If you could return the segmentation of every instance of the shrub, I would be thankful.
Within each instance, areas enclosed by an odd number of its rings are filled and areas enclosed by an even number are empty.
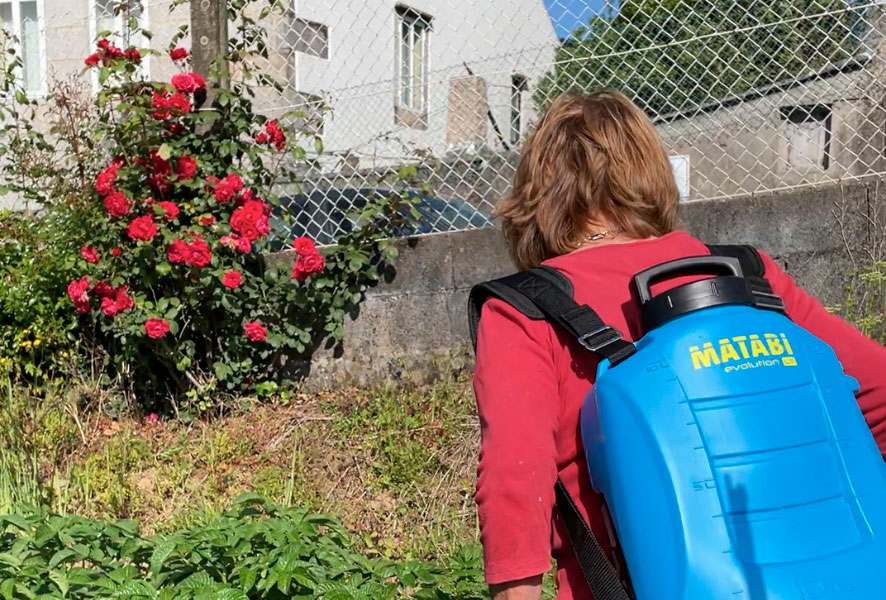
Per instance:
[[[293,261],[265,261],[265,254],[286,234],[287,215],[274,192],[282,182],[293,181],[306,161],[306,147],[320,144],[314,138],[255,112],[253,82],[270,83],[241,58],[267,52],[257,23],[243,17],[229,61],[239,61],[239,77],[226,89],[215,85],[216,73],[198,74],[188,67],[187,50],[172,46],[165,57],[181,69],[169,82],[144,82],[139,67],[142,57],[157,53],[145,48],[119,48],[109,39],[99,39],[94,53],[85,58],[86,70],[94,70],[101,89],[87,112],[90,126],[65,116],[79,102],[64,88],[51,99],[59,118],[59,145],[47,145],[33,123],[34,105],[17,92],[8,115],[18,124],[7,132],[8,186],[38,203],[45,213],[79,225],[76,231],[57,232],[52,245],[66,249],[65,265],[77,269],[66,285],[68,314],[77,316],[76,338],[101,352],[106,382],[116,378],[134,387],[147,402],[188,394],[204,410],[216,391],[252,388],[278,372],[285,355],[306,355],[323,336],[340,339],[344,317],[361,298],[366,286],[377,280],[381,261],[396,254],[386,238],[402,224],[405,200],[395,196],[376,199],[361,209],[360,225],[338,240],[336,247],[319,250],[309,238],[295,239]],[[38,161],[39,167],[29,167],[23,154],[34,147],[59,155],[56,161]],[[71,271],[49,263],[38,267],[51,278]]]
[[[256,496],[242,497],[229,512],[202,525],[167,536],[142,537],[135,523],[90,521],[79,517],[54,515],[42,508],[27,516],[11,515],[0,518],[6,528],[0,540],[0,595],[6,598],[33,597],[80,599],[93,598],[129,598],[192,599],[201,598],[262,599],[304,598],[385,600],[399,598],[471,600],[486,597],[479,551],[473,547],[456,554],[444,565],[411,560],[405,563],[368,559],[352,551],[347,534],[337,520],[300,510],[280,508]]]

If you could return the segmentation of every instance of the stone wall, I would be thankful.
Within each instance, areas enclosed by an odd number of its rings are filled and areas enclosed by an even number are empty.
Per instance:
[[[468,290],[476,283],[513,271],[498,230],[483,230],[426,236],[404,242],[393,280],[370,291],[355,320],[349,322],[341,356],[322,351],[313,358],[307,381],[315,387],[347,382],[364,383],[383,379],[434,375],[437,368],[457,368],[471,360],[466,308]],[[824,305],[835,305],[844,300],[847,278],[852,266],[847,247],[857,253],[872,243],[882,243],[881,213],[886,211],[886,195],[877,182],[717,201],[688,203],[683,206],[684,227],[707,243],[749,243],[770,253],[811,293],[819,297]]]

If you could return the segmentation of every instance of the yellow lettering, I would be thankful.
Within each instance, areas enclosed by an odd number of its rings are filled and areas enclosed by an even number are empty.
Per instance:
[[[704,367],[709,367],[712,365],[719,365],[720,361],[716,351],[711,342],[704,343],[703,350],[699,350],[698,346],[694,346],[690,348],[690,351],[693,362],[694,369],[698,370]]]
[[[734,347],[732,345],[729,339],[722,339],[719,343],[720,359],[723,364],[731,360],[739,360],[740,358]]]
[[[733,341],[737,343],[741,352],[743,358],[746,359],[751,358],[746,344],[747,336],[737,336],[733,337]]]
[[[751,349],[752,357],[763,356],[769,356],[769,353],[763,343],[760,339],[758,335],[751,335],[750,337]]]
[[[793,351],[791,346],[786,335],[787,334],[782,333],[781,336],[782,341],[784,346],[786,350],[789,355],[793,355]]]
[[[784,354],[785,350],[783,345],[780,342],[778,338],[775,334],[770,334],[766,333],[765,336],[766,341],[770,354],[774,356],[778,356]]]

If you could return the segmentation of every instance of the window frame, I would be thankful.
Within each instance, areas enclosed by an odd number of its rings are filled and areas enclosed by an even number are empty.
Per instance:
[[[783,106],[779,108],[779,114],[785,127],[797,126],[809,123],[816,123],[823,128],[823,138],[821,146],[821,158],[813,163],[816,167],[792,164],[790,158],[790,138],[787,132],[783,133],[788,145],[784,159],[789,169],[811,171],[815,169],[827,171],[832,163],[831,150],[833,134],[832,130],[833,108],[830,104],[806,104],[804,105]]]
[[[528,78],[522,73],[515,72],[511,74],[510,98],[509,105],[510,110],[509,127],[509,138],[511,145],[519,145],[523,137],[524,121],[523,123],[524,101],[523,94],[528,91]]]
[[[427,14],[405,5],[397,4],[395,8],[395,120],[398,125],[422,129],[426,129],[430,100],[430,35],[433,29],[433,17]],[[421,40],[421,72],[417,74],[415,62],[416,52],[415,39]],[[404,52],[408,52],[409,62],[408,73],[405,69]]]
[[[332,40],[331,27],[327,24],[298,16],[293,14],[289,20],[293,27],[296,22],[301,22],[310,27],[317,27],[325,30],[325,55],[321,54],[315,54],[311,52],[303,50],[297,48],[297,44],[293,45],[292,51],[307,56],[321,60],[329,61],[332,53]],[[299,40],[303,39],[299,36]]]
[[[23,86],[29,98],[44,98],[47,94],[47,82],[46,31],[44,0],[1,0],[0,4],[10,4],[12,8],[13,31],[11,33],[15,41],[13,45],[17,56],[22,60],[21,72],[17,76],[18,83]],[[23,57],[21,53],[22,27],[21,4],[25,2],[34,2],[37,10],[37,34],[38,56],[37,62],[39,73],[39,89],[27,89],[24,74],[24,66]]]

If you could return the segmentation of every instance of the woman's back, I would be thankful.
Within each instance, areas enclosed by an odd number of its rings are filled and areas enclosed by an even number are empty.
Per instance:
[[[559,598],[591,598],[583,579],[559,522],[552,533],[551,520],[554,511],[553,484],[559,474],[606,548],[609,541],[599,499],[591,490],[579,434],[579,413],[583,399],[594,381],[597,359],[566,334],[541,321],[532,321],[500,301],[487,302],[479,333],[475,382],[483,436],[477,495],[486,562],[487,578],[491,584],[509,581],[547,570],[551,549],[558,560]],[[679,230],[663,236],[621,244],[609,244],[558,256],[543,263],[565,274],[573,284],[575,300],[591,306],[607,324],[620,330],[626,338],[637,340],[642,334],[637,300],[631,285],[633,275],[654,265],[679,258],[708,254],[705,244]],[[863,384],[859,401],[882,449],[886,449],[885,413],[886,381],[874,365],[886,361],[886,351],[823,309],[764,255],[767,275],[776,293],[784,298],[789,316],[833,346],[849,372]],[[669,288],[692,280],[685,278],[668,281]]]

